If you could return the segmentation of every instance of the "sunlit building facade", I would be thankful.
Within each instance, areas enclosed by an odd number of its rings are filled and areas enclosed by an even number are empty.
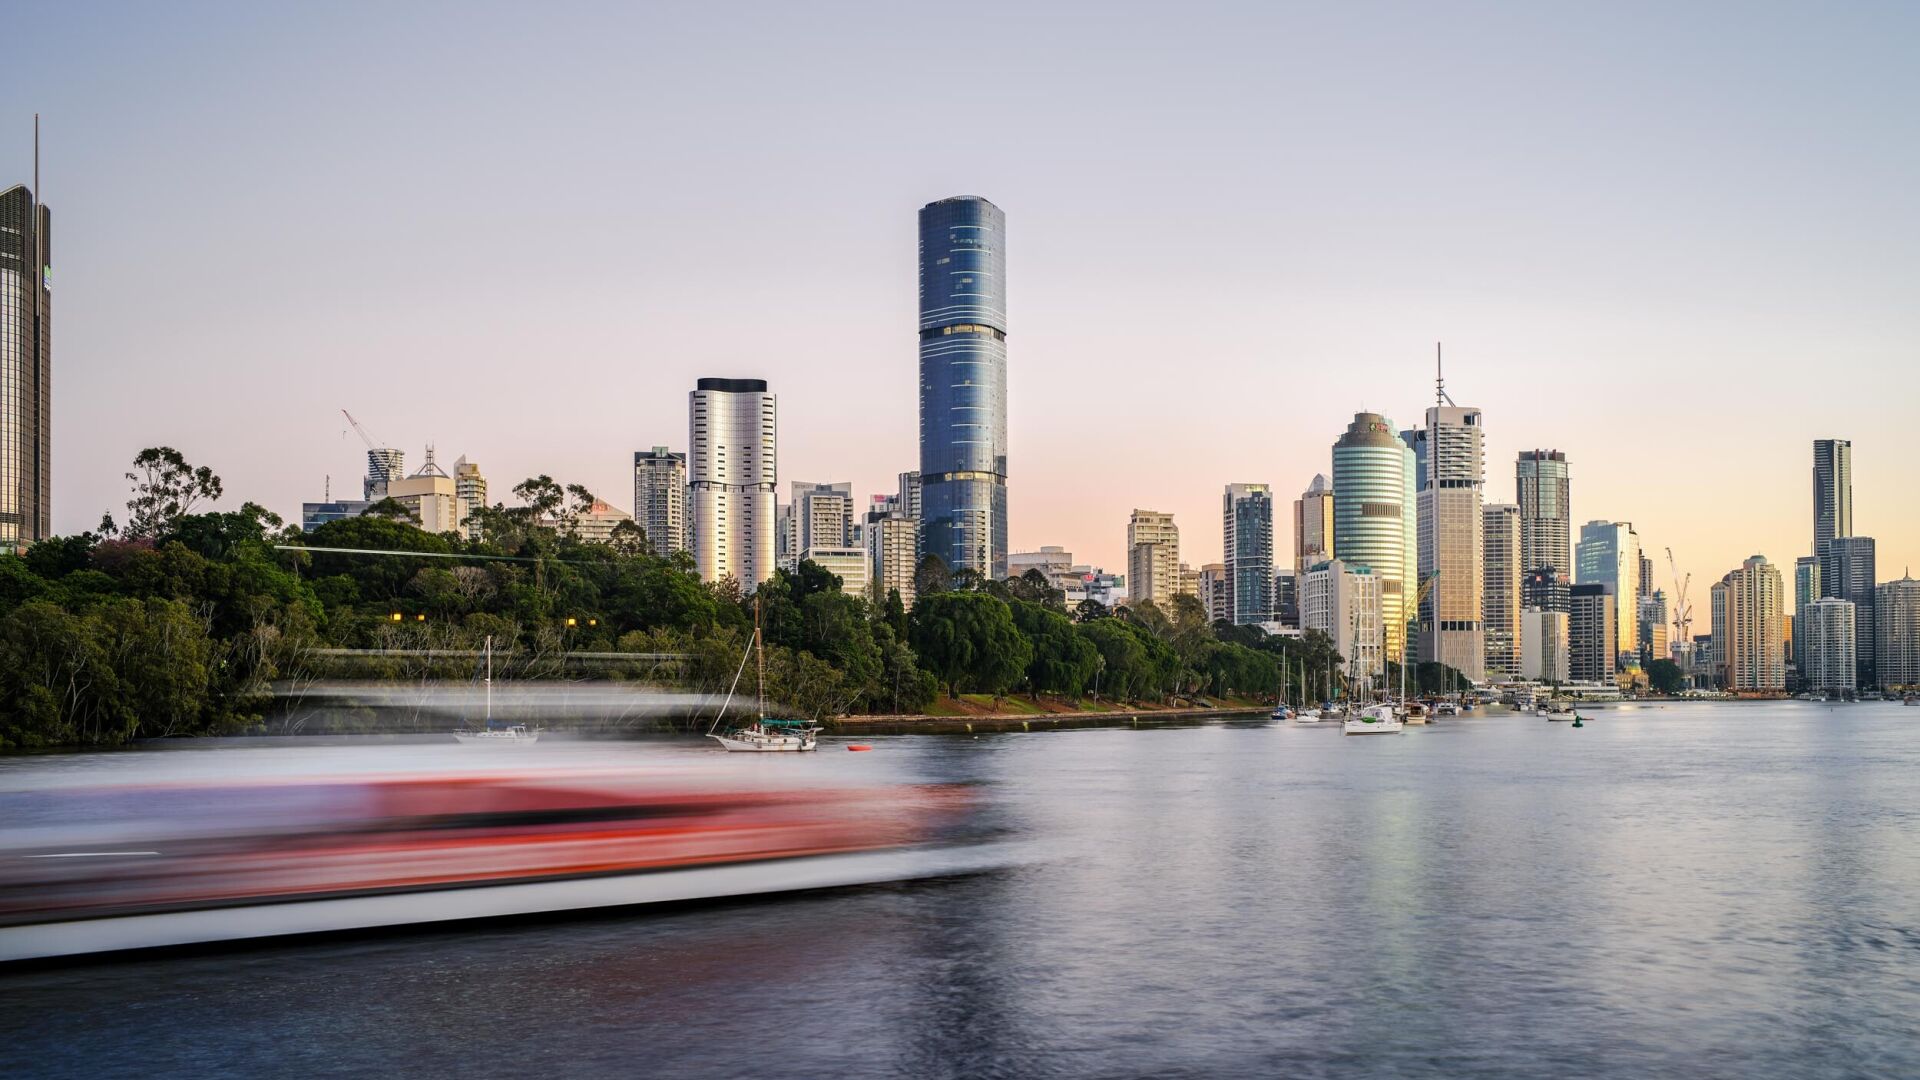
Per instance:
[[[1889,690],[1912,691],[1920,690],[1920,583],[1908,574],[1899,579],[1881,584],[1876,589],[1875,621],[1876,674],[1882,687]]]
[[[1510,680],[1521,676],[1521,588],[1520,519],[1518,507],[1512,504],[1489,504],[1482,508],[1483,597],[1482,610],[1484,623],[1485,677],[1490,680]]]
[[[1638,656],[1638,587],[1640,560],[1640,543],[1631,523],[1596,520],[1582,526],[1576,557],[1576,585],[1602,583],[1609,586],[1615,605],[1616,657],[1637,660]]]
[[[1334,511],[1334,556],[1347,563],[1367,566],[1378,578],[1382,601],[1384,648],[1387,660],[1398,664],[1406,656],[1407,632],[1413,589],[1410,583],[1417,543],[1414,503],[1414,452],[1399,437],[1390,419],[1378,413],[1359,413],[1332,448]]]
[[[1572,560],[1569,469],[1566,455],[1559,450],[1539,449],[1520,452],[1516,463],[1516,500],[1521,516],[1521,556],[1523,573],[1531,574],[1543,567],[1553,567],[1554,577],[1541,577],[1542,584],[1556,580],[1563,588],[1547,590],[1526,601],[1526,606],[1565,611],[1567,599],[1563,586],[1570,585],[1574,569]]]
[[[25,185],[17,185],[0,192],[0,550],[16,550],[52,536],[52,434],[51,257],[50,212]]]
[[[1805,690],[1830,693],[1851,693],[1858,689],[1856,655],[1856,608],[1851,602],[1834,598],[1823,598],[1810,605],[1806,615],[1796,620],[1796,639],[1805,662],[1800,671],[1801,684]]]
[[[634,520],[645,532],[649,545],[655,554],[665,555],[691,549],[691,519],[686,507],[688,478],[686,454],[656,445],[649,450],[634,453]]]
[[[1569,612],[1554,610],[1527,610],[1522,615],[1520,678],[1548,685],[1559,685],[1570,680]]]
[[[731,578],[748,592],[772,576],[776,563],[775,519],[777,479],[777,396],[769,392],[765,380],[702,377],[690,393],[688,477],[696,566],[703,580],[713,582]]]
[[[1723,577],[1712,591],[1715,661],[1721,666],[1727,690],[1740,693],[1767,693],[1785,690],[1784,592],[1780,573],[1764,556],[1756,555],[1744,561],[1741,567]]]
[[[1334,559],[1311,566],[1300,584],[1299,600],[1303,630],[1320,630],[1333,640],[1335,651],[1346,660],[1346,674],[1371,684],[1384,676],[1384,629],[1379,578],[1367,567]]]
[[[1172,514],[1148,509],[1135,509],[1130,516],[1127,532],[1129,602],[1150,600],[1164,609],[1181,589],[1180,568],[1179,531]]]
[[[1814,539],[1814,557],[1819,558],[1828,540],[1853,535],[1851,476],[1851,441],[1842,439],[1820,439],[1814,441],[1813,485]]]
[[[1476,682],[1484,680],[1485,651],[1483,613],[1482,491],[1484,483],[1483,418],[1479,409],[1440,404],[1426,410],[1426,427],[1402,434],[1404,440],[1415,450],[1417,578],[1425,594],[1417,606],[1418,660],[1443,662]]]
[[[1293,530],[1293,571],[1297,581],[1312,565],[1331,559],[1334,528],[1334,498],[1330,483],[1324,474],[1316,474],[1303,494],[1294,501]]]
[[[940,556],[952,569],[968,568],[996,579],[1005,577],[1007,549],[1007,393],[1005,215],[989,201],[976,197],[951,197],[928,204],[919,211],[919,323],[920,488],[923,552]]]

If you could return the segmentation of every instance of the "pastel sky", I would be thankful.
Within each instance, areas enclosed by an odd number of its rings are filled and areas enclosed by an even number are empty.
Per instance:
[[[1131,507],[1175,511],[1189,563],[1219,559],[1221,485],[1267,481],[1288,500],[1328,465],[1329,445],[1359,408],[1410,424],[1431,399],[1433,342],[1446,342],[1451,395],[1486,412],[1489,500],[1512,500],[1515,451],[1557,446],[1573,460],[1575,518],[1627,519],[1704,584],[1757,550],[1785,566],[1810,546],[1810,440],[1853,438],[1857,532],[1878,536],[1882,579],[1920,560],[1913,423],[1920,400],[1919,6],[1896,4],[606,4],[14,4],[0,86],[0,185],[28,178],[31,112],[43,113],[44,192],[55,213],[56,526],[78,531],[125,502],[125,464],[144,445],[172,444],[224,476],[229,492],[297,517],[300,501],[357,489],[365,458],[340,408],[419,462],[423,444],[479,461],[502,498],[515,480],[543,471],[630,505],[633,449],[686,443],[686,394],[698,376],[766,377],[780,396],[782,480],[852,481],[864,495],[916,465],[915,210],[951,193],[989,196],[1009,218],[1012,545],[1054,544],[1117,570]]]

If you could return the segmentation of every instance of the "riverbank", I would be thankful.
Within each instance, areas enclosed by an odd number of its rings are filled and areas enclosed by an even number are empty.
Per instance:
[[[969,734],[1012,731],[1034,731],[1192,723],[1224,719],[1262,718],[1270,712],[1271,706],[1183,707],[1179,708],[1126,708],[1068,713],[1005,713],[961,716],[915,715],[870,715],[841,717],[826,723],[829,731],[839,735],[880,734]]]

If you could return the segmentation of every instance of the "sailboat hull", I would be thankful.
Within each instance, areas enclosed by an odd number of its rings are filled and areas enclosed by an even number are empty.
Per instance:
[[[714,734],[708,735],[729,752],[777,753],[782,752],[809,752],[817,749],[817,738],[812,736],[770,735],[732,733],[727,735]]]

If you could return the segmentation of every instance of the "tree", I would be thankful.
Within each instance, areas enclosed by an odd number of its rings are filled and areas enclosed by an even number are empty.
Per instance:
[[[1079,697],[1091,682],[1100,661],[1099,651],[1087,637],[1076,633],[1074,624],[1062,614],[1040,604],[1015,600],[1011,607],[1014,624],[1032,645],[1032,657],[1026,670],[1027,685],[1035,693],[1054,693]]]
[[[151,538],[167,531],[177,519],[187,514],[200,502],[219,499],[223,492],[222,481],[206,466],[196,468],[188,464],[181,453],[174,448],[162,446],[141,451],[133,461],[135,471],[125,473],[125,478],[133,483],[133,497],[126,503],[130,516],[123,536],[132,539]]]
[[[917,565],[915,573],[916,604],[922,599],[933,595],[950,591],[952,587],[952,581],[947,564],[938,555],[929,553],[922,558]]]
[[[1109,609],[1098,601],[1091,599],[1084,599],[1074,608],[1074,618],[1077,623],[1088,623],[1096,620],[1112,617]]]
[[[1661,658],[1652,661],[1645,667],[1650,686],[1655,691],[1666,696],[1677,696],[1686,689],[1686,679],[1678,664],[1670,659]]]
[[[918,599],[910,620],[910,644],[923,663],[955,693],[963,689],[998,694],[1012,686],[1024,674],[1031,659],[1032,647],[1015,625],[1007,602],[981,593],[946,592]]]

